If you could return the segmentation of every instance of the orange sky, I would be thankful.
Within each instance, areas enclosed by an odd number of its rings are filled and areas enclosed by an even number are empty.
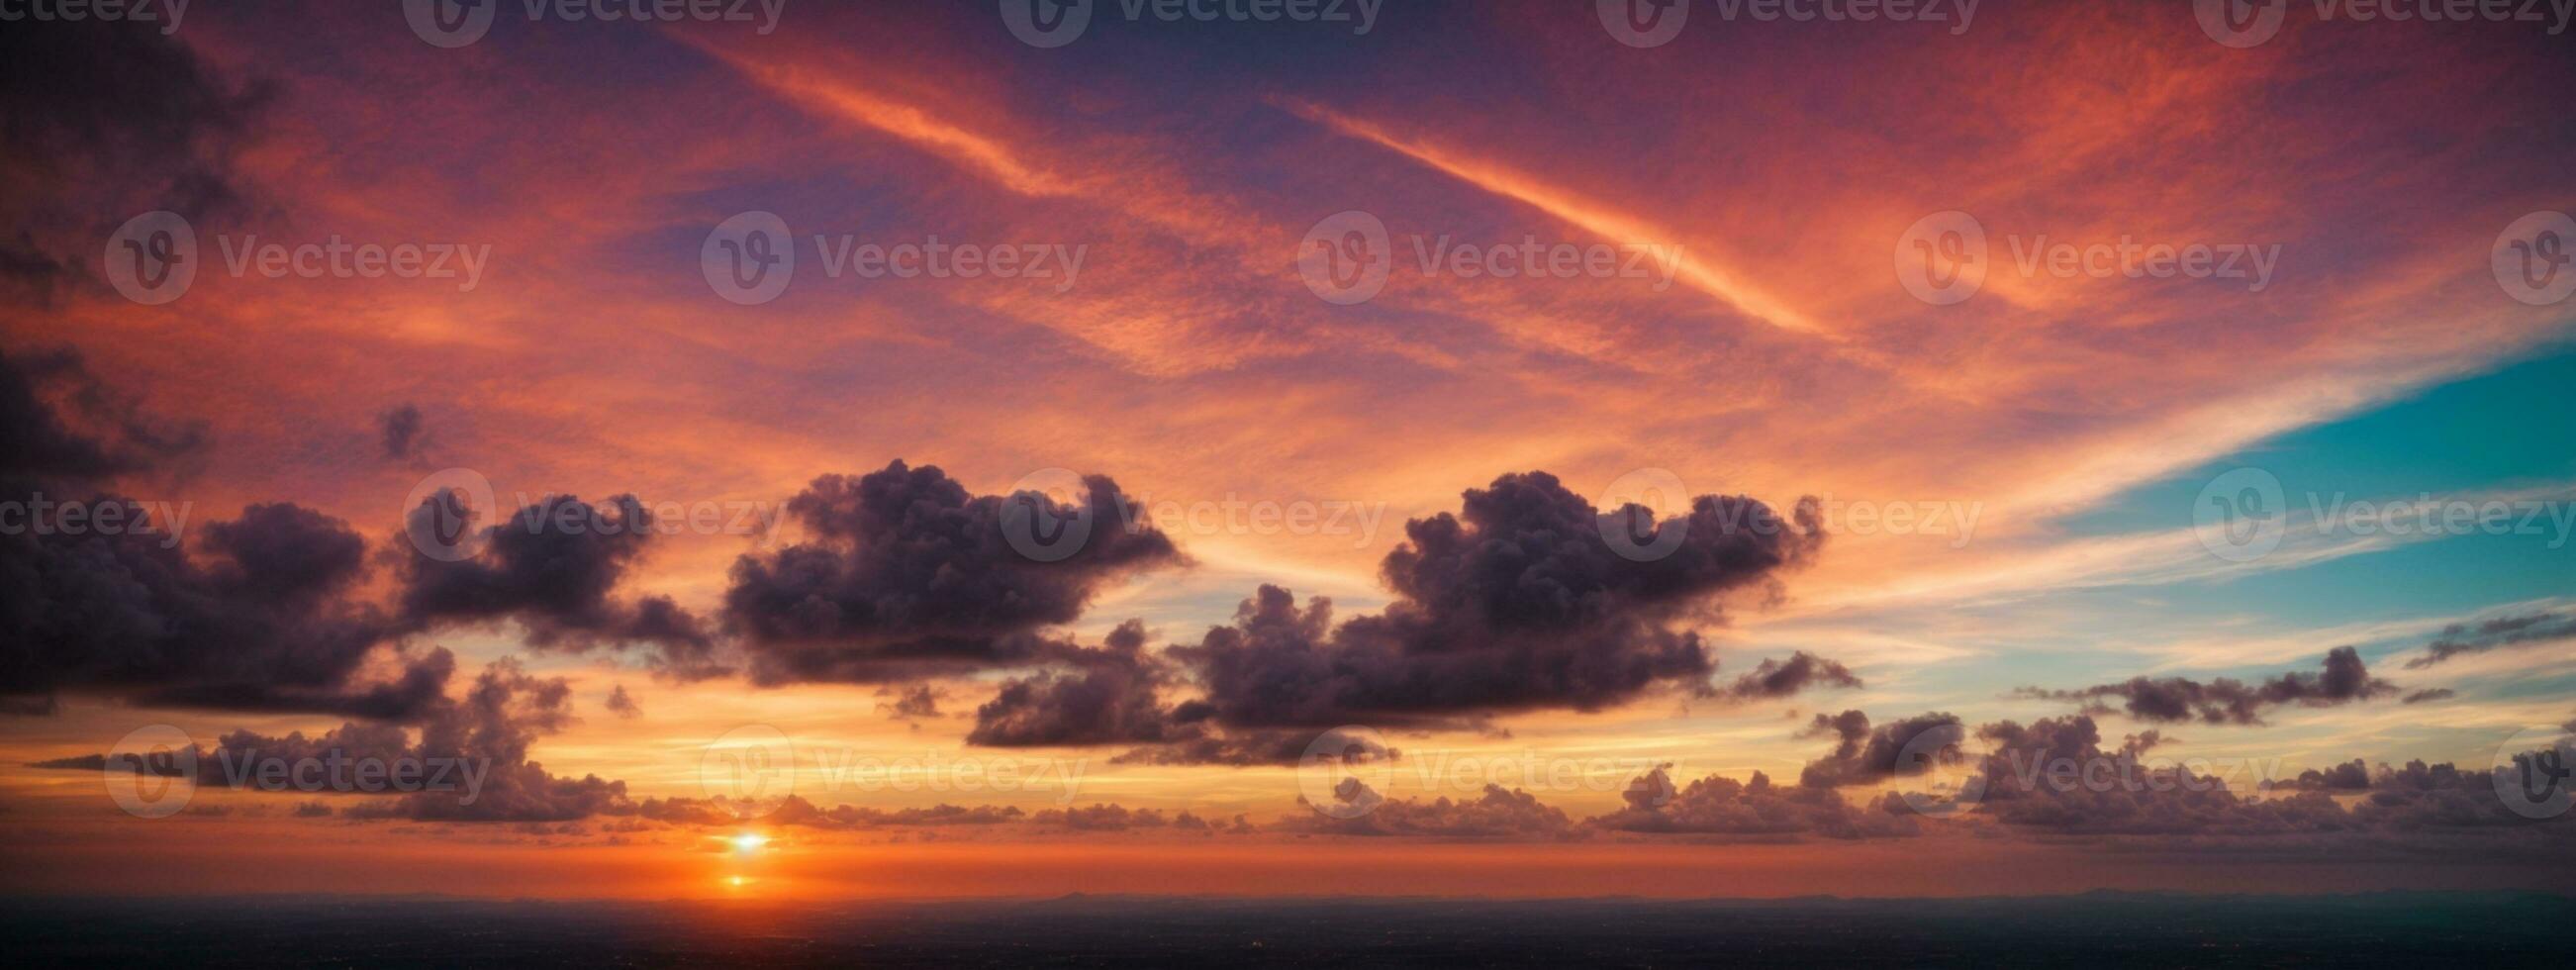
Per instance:
[[[1805,650],[1858,672],[1835,690],[1730,701],[1667,682],[1607,699],[1502,705],[1385,729],[1406,757],[1376,782],[1395,799],[1477,799],[1487,783],[1536,791],[1576,822],[1620,809],[1629,782],[1666,763],[1675,782],[1761,772],[1786,786],[1835,744],[1811,717],[1954,712],[1967,726],[2074,715],[2068,699],[2011,692],[2171,676],[2263,682],[2360,643],[2375,674],[2457,703],[2283,704],[2260,724],[2179,724],[2161,753],[2224,762],[2236,790],[2357,759],[2485,767],[2508,735],[2570,717],[2576,646],[2563,639],[2406,670],[2446,625],[2565,609],[2576,588],[2562,548],[2514,550],[2493,593],[2404,599],[2345,581],[2326,620],[2304,591],[2238,596],[2228,588],[2406,545],[2309,535],[2260,564],[2211,559],[2179,499],[2213,468],[2286,452],[2278,443],[2563,350],[2569,305],[2506,299],[2487,261],[2500,229],[2527,212],[2571,209],[2564,45],[2520,26],[2299,23],[2248,51],[2211,43],[2182,8],[1996,3],[1958,34],[1930,24],[1729,23],[1706,10],[1669,46],[1621,45],[1586,10],[1515,4],[1389,12],[1366,37],[1310,25],[1099,23],[1060,51],[1022,45],[987,10],[796,6],[770,34],[738,24],[502,24],[464,48],[425,45],[388,12],[280,4],[200,11],[149,50],[197,59],[188,82],[243,98],[242,119],[169,94],[192,125],[178,152],[88,146],[76,166],[14,149],[5,167],[48,191],[6,206],[32,254],[64,263],[0,311],[0,343],[16,359],[64,347],[138,411],[205,427],[204,450],[113,481],[124,495],[189,502],[203,524],[276,500],[319,511],[391,552],[346,595],[383,606],[405,595],[396,536],[426,474],[464,467],[515,497],[635,495],[783,528],[760,536],[726,524],[658,538],[614,576],[613,603],[660,595],[700,617],[725,617],[736,564],[819,536],[784,508],[818,476],[933,464],[971,495],[1003,495],[1048,469],[1107,475],[1148,510],[1178,556],[1084,589],[1078,617],[1032,629],[1091,646],[1138,618],[1157,658],[1228,622],[1260,583],[1331,598],[1344,620],[1398,601],[1384,565],[1422,520],[1508,473],[1544,470],[1605,511],[1641,470],[1679,481],[1661,514],[1700,494],[1826,500],[1822,552],[1652,620],[1706,639],[1717,685]],[[320,734],[348,718],[307,711],[153,704],[121,686],[65,681],[54,714],[0,719],[1,892],[416,891],[663,897],[758,891],[864,896],[1114,892],[1769,895],[2521,884],[2493,867],[2313,862],[2309,845],[2135,857],[2136,847],[1966,833],[1749,845],[1631,834],[1508,840],[1120,831],[782,830],[754,859],[700,851],[707,827],[622,815],[492,824],[292,817],[299,799],[205,789],[193,804],[239,809],[139,822],[100,795],[98,774],[21,766],[103,752],[135,728],[167,723],[205,746],[231,731]],[[755,726],[791,742],[795,791],[823,807],[1120,806],[1263,826],[1304,813],[1296,768],[1112,762],[1132,745],[975,746],[976,709],[1038,664],[955,670],[881,685],[659,676],[638,650],[549,650],[519,616],[410,628],[372,652],[361,681],[387,681],[436,646],[458,657],[451,697],[506,656],[563,685],[568,706],[525,754],[555,777],[618,780],[629,802],[711,796],[704,752]],[[711,228],[744,211],[778,212],[796,235],[1080,248],[1072,279],[835,279],[807,245],[786,296],[746,307],[711,294],[697,258]],[[227,271],[227,245],[331,238],[489,247],[477,280],[279,279]],[[177,303],[138,306],[107,285],[98,243],[134,214],[168,206],[201,167],[228,192],[194,210],[200,275]],[[2019,272],[2012,247],[2043,240],[2277,246],[2277,279],[2142,279]],[[1674,252],[1666,277],[1497,279],[1423,268],[1415,247],[1524,241]],[[1983,289],[1958,307],[1918,300],[1889,271],[1909,225],[1945,209],[1974,213],[1995,246]],[[1342,210],[1369,211],[1393,234],[1394,273],[1358,306],[1317,301],[1296,267],[1308,227]],[[2381,492],[2567,503],[2576,469],[2546,453],[2496,470],[2355,480]],[[1251,528],[1187,513],[1232,502],[1306,506],[1332,526]],[[869,786],[829,775],[848,760],[941,764],[943,787]],[[425,438],[388,458],[381,415],[404,404],[425,415]],[[1864,517],[1886,508],[1953,516],[1954,528],[1890,529]],[[897,717],[895,689],[934,690],[937,713]],[[2102,748],[2151,725],[2104,710]],[[1043,781],[959,784],[962,763]]]

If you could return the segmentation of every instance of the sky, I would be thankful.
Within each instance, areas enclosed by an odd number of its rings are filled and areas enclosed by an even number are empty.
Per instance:
[[[0,893],[346,892],[630,897],[1050,895],[1065,892],[1926,895],[2165,889],[2565,888],[2568,793],[2515,799],[2534,754],[2576,758],[2576,317],[2568,37],[2548,22],[2394,20],[2296,4],[2239,31],[2182,3],[1945,3],[1867,22],[1710,3],[831,4],[784,0],[700,18],[673,4],[143,4],[152,21],[37,18],[7,31],[0,487]],[[304,759],[450,772],[363,788]]]

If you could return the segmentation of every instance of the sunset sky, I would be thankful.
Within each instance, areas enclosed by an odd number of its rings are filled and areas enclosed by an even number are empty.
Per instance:
[[[175,23],[23,23],[6,30],[0,500],[140,503],[161,530],[113,536],[0,525],[0,892],[437,892],[497,896],[1044,895],[1072,892],[1772,895],[1942,895],[2125,889],[2569,888],[2570,821],[2500,802],[2514,753],[2567,748],[2576,724],[2576,265],[2571,42],[2544,23],[2355,22],[2293,4],[2275,36],[2231,47],[2181,3],[1978,3],[1937,22],[1732,19],[1706,1],[1660,41],[1585,3],[1325,3],[1351,20],[1166,19],[1107,1],[1051,35],[991,3],[771,3],[733,21],[605,22],[499,2],[486,34],[438,35],[398,4],[203,2]],[[488,768],[474,799],[139,777],[110,757],[155,724],[181,748],[459,755]],[[2033,750],[2219,780],[2226,791],[2021,791],[1977,805],[1908,795],[1994,775]],[[421,254],[421,272],[339,272],[332,242]],[[134,275],[171,219],[186,227],[185,283]],[[415,540],[460,507],[472,524],[448,557]],[[871,271],[866,248],[908,252],[940,272]],[[1075,522],[1075,549],[1025,542]],[[174,813],[132,810],[138,782]]]

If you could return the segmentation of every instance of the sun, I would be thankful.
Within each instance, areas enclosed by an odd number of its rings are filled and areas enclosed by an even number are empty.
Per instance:
[[[770,842],[770,837],[756,833],[741,833],[728,839],[738,853],[750,854],[762,848]]]

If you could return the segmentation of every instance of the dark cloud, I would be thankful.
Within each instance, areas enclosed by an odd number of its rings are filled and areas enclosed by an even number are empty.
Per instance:
[[[264,736],[245,730],[224,735],[214,748],[156,760],[94,755],[42,763],[36,767],[88,770],[124,770],[164,775],[189,773],[178,766],[192,762],[196,785],[313,794],[377,795],[386,789],[368,790],[356,765],[366,760],[390,767],[405,762],[422,765],[429,789],[356,804],[341,812],[349,818],[471,822],[569,821],[629,809],[623,781],[552,776],[527,756],[535,740],[572,724],[567,679],[533,677],[515,660],[504,659],[485,666],[462,699],[439,699],[412,729],[396,724],[351,722],[319,735]],[[262,768],[279,763],[291,769],[274,775]],[[306,760],[318,764],[316,770],[292,770]]]
[[[705,623],[666,597],[650,596],[630,602],[613,595],[623,575],[641,558],[657,530],[651,512],[632,495],[619,495],[596,507],[569,495],[556,495],[518,509],[506,522],[481,528],[481,547],[474,557],[446,561],[417,551],[404,555],[400,615],[413,630],[460,623],[519,622],[531,647],[579,652],[603,645],[619,648],[648,644],[656,647],[655,664],[665,673],[692,679],[723,672],[713,658],[716,639]],[[450,492],[431,495],[411,515],[407,534],[424,534],[430,520],[464,521],[462,497]]]
[[[891,685],[880,687],[876,692],[877,698],[890,699],[893,703],[882,703],[878,706],[886,712],[889,719],[910,722],[943,717],[938,703],[948,697],[947,692],[925,683],[901,686]]]
[[[2408,705],[2450,699],[2456,696],[2456,691],[2442,687],[2418,690],[2408,693],[2402,698],[2401,703]]]
[[[1633,781],[1623,793],[1625,808],[1586,820],[1586,825],[1607,830],[1644,833],[1721,835],[1763,839],[1792,839],[1807,835],[1844,839],[1911,836],[1919,833],[1919,824],[1892,795],[1870,806],[1855,806],[1829,787],[1774,785],[1765,773],[1756,771],[1748,782],[1712,774],[1676,791],[1669,775],[1670,765],[1659,765]]]
[[[1810,687],[1864,688],[1864,683],[1841,663],[1798,650],[1786,663],[1766,657],[1753,671],[1741,676],[1720,693],[1730,701],[1776,700],[1792,696]]]
[[[2497,649],[2576,638],[2576,613],[2545,611],[2536,613],[2492,619],[2474,624],[2451,624],[2426,646],[2426,655],[2405,662],[2406,669],[2423,669],[2462,655],[2473,655]]]
[[[752,806],[722,798],[649,798],[619,811],[652,821],[679,826],[732,829],[741,826],[746,818],[757,818],[760,824],[834,830],[1010,826],[1082,832],[1109,832],[1142,829],[1178,829],[1203,833],[1212,827],[1205,820],[1186,811],[1175,814],[1106,803],[1029,812],[1016,806],[939,804],[935,806],[885,809],[844,804],[825,809],[800,796],[790,795],[764,811],[751,811]]]
[[[1978,770],[1984,786],[1977,810],[1986,817],[2026,830],[2085,835],[2270,836],[2354,831],[2362,827],[2332,800],[2317,792],[2262,799],[2238,797],[2221,778],[2199,775],[2184,765],[2146,762],[2134,751],[2102,751],[2098,729],[2090,716],[2043,719],[2025,728],[2012,720],[1985,725],[1977,735],[1991,747]]]
[[[998,667],[1026,666],[1042,657],[1048,647],[1039,630],[1075,621],[1099,589],[1131,572],[1180,562],[1172,542],[1134,513],[1132,502],[1105,476],[1088,476],[1082,506],[1064,505],[1033,491],[1010,496],[975,496],[932,465],[914,469],[899,461],[864,476],[823,475],[787,506],[808,540],[767,555],[745,555],[735,564],[723,614],[727,627],[743,637],[755,678],[763,683],[820,682],[876,683]],[[1005,529],[1077,521],[1089,523],[1080,547],[1062,558],[1042,562],[1013,547]]]
[[[1030,815],[1030,822],[1037,825],[1061,827],[1073,831],[1117,831],[1146,828],[1162,828],[1171,825],[1171,818],[1157,809],[1131,809],[1117,804],[1096,804],[1092,806],[1041,810]]]
[[[1929,713],[1872,728],[1866,713],[1849,709],[1838,715],[1816,714],[1802,736],[1834,737],[1838,742],[1831,754],[1805,765],[1801,773],[1800,788],[1831,788],[1872,784],[1895,777],[1919,774],[1934,768],[1933,759],[1952,764],[1963,757],[1956,745],[1966,736],[1958,717],[1945,713]],[[1910,745],[1916,758],[1905,758]]]
[[[436,656],[410,658],[391,684],[366,683],[367,660],[397,631],[382,611],[334,595],[361,577],[364,560],[346,555],[358,538],[341,522],[289,504],[246,508],[241,518],[205,527],[207,562],[194,561],[161,533],[125,531],[110,535],[27,532],[0,536],[0,685],[0,695],[42,695],[64,690],[122,693],[144,704],[266,711],[303,711],[389,718],[409,716],[445,674]],[[121,508],[128,522],[146,517],[143,506],[108,496],[91,505]]]
[[[146,705],[312,713],[391,719],[411,717],[437,697],[451,663],[443,654],[403,657],[390,641],[397,629],[382,611],[346,597],[368,573],[364,541],[342,521],[285,502],[251,505],[237,519],[194,526],[202,557],[191,557],[180,541],[194,510],[183,503],[139,503],[106,490],[118,476],[156,474],[162,464],[197,453],[202,431],[158,421],[89,376],[76,356],[57,354],[0,360],[0,497],[34,517],[39,500],[80,507],[83,528],[19,529],[0,535],[0,693],[24,709],[48,708],[56,691],[114,693]],[[370,677],[370,658],[388,657],[390,680]]]
[[[1196,726],[1177,723],[1172,711],[1161,703],[1158,692],[1169,676],[1163,663],[1145,651],[1146,634],[1140,622],[1131,620],[1111,633],[1101,649],[1064,651],[1059,657],[1076,668],[1071,672],[1048,672],[1004,683],[995,697],[977,709],[969,744],[1007,747],[1160,743],[1199,737]]]
[[[1432,799],[1385,799],[1355,777],[1345,778],[1334,794],[1340,803],[1372,805],[1367,811],[1343,819],[1317,810],[1300,797],[1300,809],[1282,818],[1272,828],[1288,832],[1364,836],[1413,836],[1454,839],[1546,840],[1570,838],[1578,833],[1565,811],[1542,803],[1529,792],[1488,784],[1478,798],[1454,800],[1444,796]]]
[[[0,281],[42,303],[69,277],[69,267],[95,265],[99,244],[124,218],[164,208],[197,220],[246,208],[247,191],[234,171],[234,158],[249,144],[273,97],[270,85],[230,81],[178,39],[160,34],[157,24],[93,19],[0,30],[0,161],[0,179],[11,185],[46,189],[0,193],[0,213],[18,238],[0,246]]]
[[[2139,678],[2075,690],[2046,690],[2029,686],[2013,692],[2016,697],[2082,702],[2092,711],[2108,710],[2107,701],[2116,698],[2130,717],[2149,722],[2176,722],[2196,719],[2209,724],[2261,725],[2264,709],[2289,703],[2310,707],[2328,707],[2398,694],[2396,685],[2371,677],[2354,647],[2345,646],[2330,650],[2321,673],[2291,672],[2251,685],[2229,677],[2204,682],[2183,678]]]
[[[1126,751],[1110,759],[1113,764],[1201,765],[1244,767],[1268,765],[1297,765],[1310,760],[1337,761],[1346,764],[1361,764],[1402,759],[1402,750],[1385,744],[1370,732],[1335,728],[1321,731],[1310,729],[1229,729],[1199,734],[1187,739]],[[1184,703],[1179,716],[1186,717],[1196,709]]]
[[[2309,769],[2302,772],[2296,778],[2285,781],[2265,783],[2262,787],[2278,789],[2282,788],[2306,791],[2362,791],[2371,788],[2371,774],[2364,761],[2357,758],[2347,762],[2334,765],[2323,770]]]
[[[624,685],[620,684],[615,686],[603,705],[612,713],[621,718],[630,719],[638,717],[643,713],[639,703],[632,696]]]
[[[1330,601],[1317,597],[1301,607],[1287,590],[1266,585],[1240,606],[1234,624],[1212,629],[1199,644],[1171,651],[1195,669],[1217,721],[1239,727],[1318,726],[1345,723],[1448,725],[1492,713],[1545,708],[1600,709],[1663,685],[1706,696],[1714,666],[1699,636],[1669,626],[1686,617],[1715,622],[1715,594],[1772,583],[1780,570],[1806,561],[1824,541],[1813,505],[1802,503],[1793,525],[1750,498],[1700,496],[1689,515],[1662,522],[1658,530],[1681,530],[1679,542],[1662,558],[1628,559],[1604,539],[1604,525],[1621,530],[1634,507],[1603,513],[1544,472],[1506,475],[1464,494],[1461,512],[1408,522],[1407,540],[1382,561],[1381,576],[1398,597],[1385,611],[1333,625]]]
[[[13,355],[0,352],[0,482],[14,499],[41,488],[92,488],[115,476],[143,471],[196,455],[207,443],[203,424],[166,421],[147,414],[133,397],[115,392],[89,373],[81,357],[70,350]]]
[[[378,420],[383,456],[388,460],[407,461],[420,456],[420,451],[427,443],[425,420],[420,410],[413,404],[405,403],[379,413]]]

